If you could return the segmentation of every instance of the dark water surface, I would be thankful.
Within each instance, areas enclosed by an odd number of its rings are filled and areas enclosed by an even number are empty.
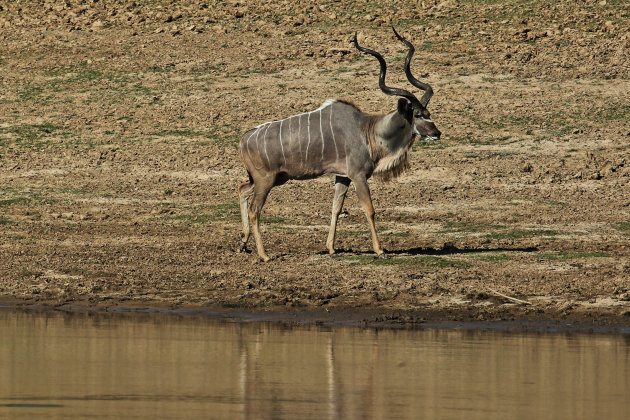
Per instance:
[[[630,419],[630,337],[626,335],[548,333],[520,333],[495,331],[438,329],[416,330],[382,330],[347,327],[288,327],[280,324],[226,322],[203,316],[151,314],[69,314],[50,311],[0,310],[0,418],[106,418],[327,419],[388,418],[494,419]]]

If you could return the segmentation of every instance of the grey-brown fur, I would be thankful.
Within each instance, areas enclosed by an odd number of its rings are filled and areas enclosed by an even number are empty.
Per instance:
[[[397,109],[384,115],[376,116],[363,113],[353,104],[343,101],[328,100],[317,110],[262,124],[246,132],[240,142],[240,154],[249,175],[249,182],[239,185],[239,197],[243,227],[241,249],[245,247],[252,230],[260,258],[265,261],[269,260],[262,243],[259,228],[259,216],[270,189],[291,179],[310,179],[328,174],[335,176],[335,191],[329,235],[327,241],[328,252],[333,253],[337,219],[342,207],[346,192],[351,182],[355,183],[358,199],[367,217],[372,236],[374,250],[377,255],[384,256],[374,226],[374,210],[367,181],[374,174],[386,179],[397,176],[407,167],[407,153],[417,136],[427,139],[439,138],[440,132],[429,118],[429,112],[409,92],[399,89],[384,88],[384,60],[381,69],[381,88],[387,93],[406,97],[398,100]],[[378,53],[356,46],[373,55]]]

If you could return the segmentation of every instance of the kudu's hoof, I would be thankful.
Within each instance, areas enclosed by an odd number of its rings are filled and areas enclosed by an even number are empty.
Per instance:
[[[378,257],[380,259],[381,259],[385,260],[390,259],[389,255],[383,252],[384,253],[379,254]]]
[[[256,256],[256,257],[251,259],[251,264],[254,265],[266,263],[270,261],[271,261],[272,258],[266,257],[264,258],[260,256]]]

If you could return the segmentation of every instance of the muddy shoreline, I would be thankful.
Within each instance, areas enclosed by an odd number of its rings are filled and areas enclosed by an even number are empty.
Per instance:
[[[620,315],[608,312],[562,314],[542,311],[525,313],[517,308],[505,308],[488,313],[468,309],[450,310],[438,309],[416,310],[378,310],[367,308],[338,308],[323,310],[275,308],[262,309],[250,308],[194,307],[185,306],[180,308],[163,306],[157,304],[137,305],[116,304],[91,306],[74,303],[58,305],[37,304],[5,301],[0,301],[0,310],[18,310],[47,312],[52,311],[71,314],[155,314],[179,316],[202,316],[224,322],[262,322],[275,323],[288,326],[313,326],[400,329],[455,329],[518,332],[585,333],[601,333],[630,334],[630,325],[629,314]]]

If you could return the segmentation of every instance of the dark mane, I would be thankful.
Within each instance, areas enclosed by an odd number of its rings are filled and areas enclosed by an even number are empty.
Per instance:
[[[350,106],[356,109],[357,111],[362,112],[358,107],[358,106],[353,103],[353,102],[346,100],[341,99],[337,99],[336,102],[345,104]]]

